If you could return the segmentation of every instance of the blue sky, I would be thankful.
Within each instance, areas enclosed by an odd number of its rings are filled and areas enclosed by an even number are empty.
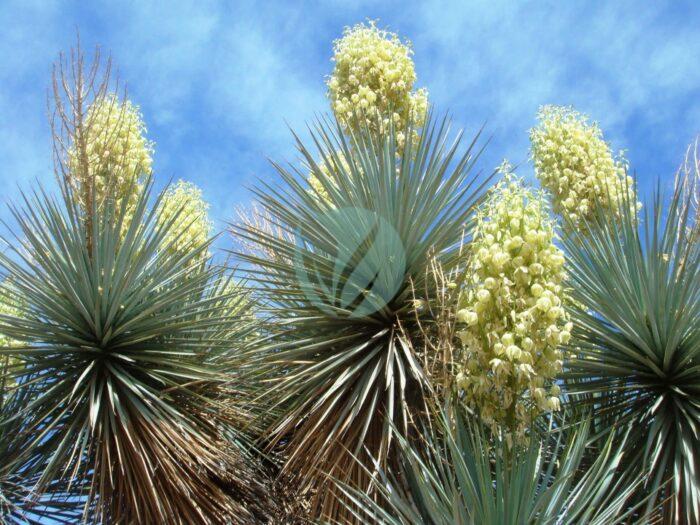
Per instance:
[[[234,217],[234,207],[251,201],[248,188],[258,178],[274,181],[275,175],[266,158],[294,160],[296,156],[285,121],[298,130],[316,114],[327,110],[324,79],[331,71],[332,42],[345,27],[371,18],[413,42],[419,87],[427,87],[437,111],[450,111],[456,124],[471,135],[484,123],[492,141],[479,166],[489,170],[505,158],[521,166],[519,172],[530,178],[527,134],[540,104],[570,104],[599,121],[615,150],[624,149],[646,197],[658,178],[668,187],[687,146],[700,132],[700,2],[406,2],[160,2],[53,2],[49,0],[4,0],[0,5],[0,177],[5,201],[14,199],[35,180],[51,185],[53,176],[46,99],[52,61],[72,44],[78,27],[86,49],[98,44],[110,51],[133,101],[140,105],[156,148],[154,169],[161,184],[181,177],[201,186],[219,228]],[[0,218],[9,217],[3,205]]]

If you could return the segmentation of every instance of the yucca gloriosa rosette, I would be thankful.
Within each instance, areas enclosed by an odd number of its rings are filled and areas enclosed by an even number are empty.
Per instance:
[[[13,396],[8,397],[0,408],[2,412],[2,427],[0,427],[0,503],[0,520],[3,524],[22,525],[38,525],[43,523],[72,524],[79,522],[81,518],[81,487],[71,486],[64,480],[52,482],[44,493],[36,493],[32,491],[32,484],[38,480],[37,468],[42,465],[41,451],[33,451],[26,453],[25,447],[33,440],[22,433],[26,422],[16,417],[18,413],[26,404],[26,400],[18,402],[19,397],[27,391],[18,389]]]
[[[395,129],[379,134],[364,127],[346,136],[337,121],[319,121],[310,134],[316,148],[308,148],[297,137],[297,146],[306,166],[288,168],[275,164],[284,184],[283,188],[262,184],[254,191],[266,216],[275,228],[259,229],[251,223],[234,229],[248,244],[258,245],[257,253],[277,253],[271,258],[243,253],[240,257],[252,266],[251,281],[257,284],[270,313],[269,334],[262,347],[274,378],[270,392],[282,413],[273,428],[273,441],[284,444],[287,455],[285,470],[298,476],[300,491],[312,494],[314,515],[328,519],[353,520],[330,482],[332,478],[368,490],[371,476],[366,469],[376,464],[387,468],[396,463],[391,434],[392,425],[408,434],[415,419],[420,419],[430,392],[429,380],[415,353],[412,337],[416,330],[412,291],[430,287],[426,274],[432,257],[436,255],[447,269],[463,262],[458,254],[463,227],[468,226],[487,182],[472,174],[476,139],[461,153],[459,138],[450,143],[449,121],[430,118],[416,146],[407,141],[404,156],[398,157]],[[377,257],[376,241],[382,227],[395,231],[397,244],[386,253],[384,263],[397,272],[397,288],[388,296],[376,297],[371,275],[366,290],[353,289],[355,276],[367,271],[367,261]],[[318,176],[329,198],[319,199],[304,182],[310,171]],[[362,240],[362,221],[369,216],[377,218]],[[376,300],[376,308],[359,311],[365,300]],[[314,284],[300,279],[300,269],[315,277]],[[321,177],[320,157],[327,177]],[[290,235],[273,234],[278,230]]]
[[[678,185],[667,205],[658,191],[641,219],[633,212],[634,192],[629,188],[619,214],[608,213],[599,208],[583,233],[566,235],[564,243],[569,263],[573,303],[571,313],[575,328],[570,349],[572,357],[565,373],[568,389],[573,396],[572,403],[588,403],[594,408],[596,431],[602,433],[628,425],[631,429],[627,445],[630,451],[624,464],[625,472],[641,473],[650,471],[644,493],[656,496],[648,506],[664,505],[664,520],[669,523],[698,523],[700,519],[700,307],[700,244],[687,241],[684,234],[698,221],[691,207],[684,205],[682,188]]]
[[[40,445],[31,447],[34,436],[26,431],[35,422],[25,410],[33,397],[33,388],[17,388],[14,381],[17,371],[16,363],[10,363],[5,356],[0,356],[0,522],[12,525],[35,525],[48,522],[67,525],[79,521],[81,514],[81,495],[84,488],[80,480],[74,480],[72,485],[60,480],[53,482],[46,493],[35,493],[31,491],[39,476],[44,465],[46,450]]]
[[[230,274],[210,262],[191,268],[210,244],[174,248],[178,235],[166,242],[181,213],[173,213],[164,221],[159,211],[162,195],[149,207],[150,183],[138,194],[133,209],[127,199],[107,198],[99,207],[93,203],[91,221],[82,220],[86,211],[64,183],[59,199],[40,192],[25,197],[23,208],[12,208],[20,230],[0,257],[0,269],[13,283],[2,292],[22,296],[16,316],[0,316],[0,332],[23,343],[23,347],[0,348],[0,353],[20,359],[24,366],[16,382],[32,396],[18,416],[27,419],[21,430],[24,446],[36,454],[34,492],[49,493],[56,482],[83,480],[83,520],[104,523],[244,523],[254,521],[265,500],[262,488],[247,460],[243,427],[252,419],[240,402],[242,364],[240,352],[251,331],[250,317],[239,308],[247,299],[229,286]]]

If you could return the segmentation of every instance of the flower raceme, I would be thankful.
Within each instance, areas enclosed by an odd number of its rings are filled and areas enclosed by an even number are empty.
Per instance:
[[[143,177],[151,173],[153,145],[146,137],[146,128],[138,107],[127,100],[120,101],[116,94],[109,94],[96,100],[88,110],[85,122],[84,151],[86,158],[82,158],[80,148],[74,143],[68,152],[68,164],[71,175],[81,187],[89,181],[94,183],[95,194],[99,204],[108,194],[118,199],[127,198],[131,208],[136,199],[136,194],[143,183]]]
[[[11,284],[4,280],[0,284],[0,316],[17,317],[19,313],[20,301],[16,293]],[[18,366],[18,361],[10,356],[0,354],[0,399],[4,395],[3,391],[4,387],[10,387],[15,385],[14,374],[10,372]],[[0,349],[8,349],[22,345],[22,343],[0,332]],[[6,374],[4,377],[3,372]]]
[[[16,293],[12,288],[11,284],[3,280],[0,284],[0,289],[2,293],[0,295],[0,316],[7,316],[18,317],[18,298],[16,297]],[[9,347],[17,345],[17,341],[1,333],[0,334],[0,348]]]
[[[640,205],[634,202],[632,178],[626,175],[626,162],[620,158],[614,158],[609,146],[604,140],[602,132],[597,123],[589,123],[585,116],[568,107],[543,106],[538,113],[539,125],[531,130],[530,137],[536,174],[543,187],[551,193],[555,212],[563,216],[573,226],[590,221],[595,212],[596,205],[619,216],[622,207],[631,203],[631,212],[635,214]]]
[[[529,424],[541,412],[559,410],[559,386],[551,382],[562,369],[562,353],[558,346],[568,341],[572,326],[564,309],[564,257],[554,243],[555,233],[543,196],[524,187],[521,181],[508,173],[495,187],[479,212],[473,240],[470,246],[469,278],[460,297],[457,318],[461,328],[457,333],[462,345],[457,384],[467,405],[479,413],[484,422],[495,430],[504,425],[507,431],[521,437]]]
[[[201,190],[195,184],[181,180],[174,185],[167,189],[160,204],[159,223],[173,221],[173,225],[169,230],[164,241],[164,245],[168,246],[171,251],[176,252],[183,249],[196,250],[208,243],[213,231],[213,226],[208,216],[208,203],[203,199]],[[201,252],[200,259],[204,260],[208,258],[208,251]]]
[[[386,128],[392,122],[397,131],[397,140],[401,149],[405,141],[404,130],[408,122],[417,127],[424,123],[427,110],[427,92],[424,88],[413,92],[416,76],[410,44],[402,42],[396,34],[378,29],[372,21],[369,25],[359,24],[352,28],[346,28],[343,37],[334,42],[334,54],[335,68],[328,82],[328,94],[334,114],[344,127],[351,128],[366,125],[371,129]]]
[[[365,126],[371,131],[388,131],[389,126],[395,128],[399,154],[403,153],[406,139],[405,134],[406,126],[421,127],[425,122],[427,111],[427,89],[413,90],[416,76],[410,44],[402,42],[396,34],[377,28],[373,21],[369,25],[359,24],[352,28],[346,28],[343,37],[334,42],[334,71],[327,83],[331,108],[344,131],[358,131]],[[318,161],[320,173],[311,172],[307,180],[311,188],[324,202],[329,202],[329,195],[321,179],[336,187],[338,183],[329,179],[330,164],[339,163],[339,169],[347,171],[349,167],[342,151]],[[415,129],[411,132],[413,143],[419,138]]]

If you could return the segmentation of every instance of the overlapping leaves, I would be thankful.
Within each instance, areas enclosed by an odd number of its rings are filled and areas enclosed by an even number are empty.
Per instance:
[[[4,287],[2,293],[22,297],[17,316],[0,316],[0,333],[24,343],[24,347],[0,349],[0,353],[22,359],[22,369],[15,374],[20,388],[31,395],[12,422],[24,418],[22,446],[35,455],[33,489],[38,493],[51,492],[56,483],[81,479],[85,483],[83,519],[99,522],[140,523],[233,523],[254,520],[256,506],[263,503],[259,486],[240,446],[246,439],[238,423],[249,419],[242,410],[221,409],[221,398],[236,399],[235,380],[240,346],[249,334],[250,316],[246,316],[243,296],[228,285],[230,279],[223,270],[205,263],[192,266],[209,244],[172,249],[178,238],[165,242],[179,214],[162,221],[158,213],[158,203],[149,207],[150,187],[138,197],[134,213],[112,199],[91,211],[93,221],[84,221],[84,211],[78,207],[67,188],[58,200],[40,192],[25,198],[24,207],[13,209],[21,233],[8,242],[12,249],[0,255],[0,270],[12,278],[12,288]]]
[[[579,524],[604,525],[623,522],[636,511],[625,504],[639,483],[616,475],[616,469],[622,459],[624,442],[615,448],[611,437],[604,443],[594,461],[582,470],[589,434],[589,422],[585,419],[569,431],[550,428],[542,436],[532,435],[529,444],[523,448],[510,448],[502,441],[493,441],[479,424],[458,411],[453,417],[443,414],[434,428],[425,431],[422,441],[412,444],[402,437],[398,438],[404,457],[405,484],[394,476],[383,474],[377,478],[385,504],[378,504],[361,492],[341,486],[356,505],[356,514],[361,521],[393,525],[413,525],[417,524],[446,525],[459,524],[466,525],[489,524],[510,525]]]
[[[370,488],[370,477],[363,465],[391,465],[393,461],[391,425],[407,433],[424,409],[424,396],[429,390],[428,378],[411,347],[414,314],[411,310],[412,290],[430,288],[426,275],[431,257],[437,256],[448,270],[459,264],[459,242],[486,183],[473,174],[475,141],[462,151],[459,137],[451,141],[448,120],[429,119],[416,146],[409,142],[399,156],[395,129],[379,135],[364,129],[347,137],[335,122],[320,121],[311,132],[314,149],[296,141],[305,165],[298,169],[275,166],[285,184],[280,188],[264,184],[255,191],[267,220],[274,223],[272,228],[258,228],[251,223],[237,229],[237,233],[260,253],[275,253],[274,258],[243,254],[242,258],[253,266],[252,276],[268,305],[271,314],[270,335],[260,351],[272,351],[269,362],[278,377],[271,391],[283,413],[274,426],[274,439],[285,444],[288,455],[286,469],[299,477],[301,490],[312,493],[315,513],[332,519],[351,518],[328,483],[329,476],[337,477],[357,487]],[[355,287],[356,303],[350,300],[317,302],[326,289],[352,290],[355,282],[367,283],[366,274],[357,280],[357,272],[366,272],[365,263],[373,257],[376,239],[371,225],[365,225],[368,235],[359,237],[356,231],[364,225],[341,219],[350,216],[336,210],[360,210],[363,217],[380,217],[396,234],[406,261],[392,297],[374,296],[371,287]],[[304,184],[310,170],[325,188],[326,197]],[[352,308],[366,296],[372,297],[374,307],[357,316]],[[339,254],[348,240],[353,240],[353,252],[342,255],[344,272],[338,272]],[[299,278],[301,264],[305,273],[315,276],[311,281]],[[384,264],[391,264],[393,253],[386,253]]]
[[[697,242],[689,242],[683,235],[697,219],[677,189],[665,210],[661,196],[657,194],[649,212],[645,214],[641,228],[636,215],[626,211],[618,220],[611,214],[598,214],[590,229],[580,235],[570,235],[565,239],[575,304],[572,314],[576,329],[571,350],[575,357],[568,366],[567,376],[571,392],[578,395],[575,402],[591,404],[595,409],[597,430],[603,432],[629,424],[632,430],[628,445],[632,453],[624,466],[627,472],[638,472],[641,467],[650,469],[651,476],[646,488],[666,500],[665,518],[670,522],[693,523],[700,521],[700,329],[700,249]]]
[[[33,493],[32,489],[38,478],[44,465],[46,450],[41,447],[28,447],[34,438],[26,430],[32,426],[33,421],[16,417],[23,412],[33,396],[32,388],[17,388],[11,379],[17,372],[18,363],[11,363],[6,356],[0,356],[0,522],[14,525],[27,524],[33,525],[41,523],[48,517],[53,523],[65,524],[74,523],[80,518],[82,487],[81,482],[75,482],[71,485],[60,480],[51,484],[44,494]]]

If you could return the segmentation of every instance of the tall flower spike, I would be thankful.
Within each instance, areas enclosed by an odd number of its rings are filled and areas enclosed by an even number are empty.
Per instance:
[[[10,283],[4,280],[0,285],[0,316],[17,317],[19,310],[19,300],[14,289]],[[18,361],[8,355],[0,355],[0,371],[4,372],[0,376],[0,396],[2,396],[2,387],[11,387],[15,385],[16,368],[18,367]],[[0,349],[8,349],[20,346],[22,343],[0,331]]]
[[[145,176],[151,173],[153,145],[146,137],[146,128],[138,108],[128,100],[120,101],[116,94],[112,93],[95,100],[88,110],[85,122],[85,159],[80,159],[81,154],[74,145],[68,151],[68,165],[74,185],[83,186],[89,183],[94,183],[94,193],[99,205],[107,195],[119,199],[128,198],[131,208]],[[85,192],[77,191],[76,195],[83,196]],[[85,208],[87,203],[81,203]]]
[[[538,113],[539,125],[531,130],[530,137],[536,174],[542,185],[551,193],[555,212],[563,216],[574,227],[585,221],[590,221],[595,212],[594,207],[599,206],[618,215],[624,202],[631,202],[633,215],[640,206],[634,199],[626,196],[627,192],[633,193],[633,179],[626,175],[626,164],[622,158],[614,158],[609,146],[604,140],[602,132],[597,123],[589,123],[587,117],[569,107],[543,106]]]
[[[377,28],[373,21],[369,25],[359,24],[352,28],[346,28],[343,37],[334,42],[334,54],[335,68],[328,82],[328,96],[337,119],[347,128],[358,127],[364,121],[369,125],[370,129],[388,125],[392,122],[397,131],[397,138],[401,150],[406,138],[403,132],[409,120],[416,127],[423,125],[427,110],[427,89],[413,90],[416,76],[410,43],[403,43],[396,34]]]
[[[184,249],[197,250],[208,243],[213,231],[213,227],[208,215],[209,204],[202,198],[202,191],[195,184],[180,180],[166,191],[161,202],[159,219],[162,223],[173,221],[172,227],[168,232],[164,241],[171,251],[176,252]],[[204,261],[208,256],[208,251],[203,251],[199,258]]]
[[[457,385],[464,394],[465,401],[493,429],[503,428],[519,437],[540,412],[559,410],[559,387],[550,383],[562,368],[562,354],[558,345],[568,341],[572,327],[563,308],[564,292],[562,285],[564,257],[554,244],[555,232],[543,196],[532,192],[510,173],[510,168],[506,164],[500,169],[507,175],[494,189],[479,213],[470,252],[469,274],[456,316],[463,327],[458,333],[462,343],[461,367],[457,377]]]

